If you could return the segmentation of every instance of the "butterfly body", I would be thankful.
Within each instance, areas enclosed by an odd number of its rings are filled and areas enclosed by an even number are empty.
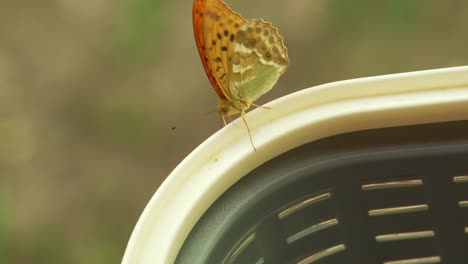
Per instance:
[[[218,113],[222,116],[229,116],[241,113],[246,111],[251,107],[252,103],[245,98],[239,98],[234,101],[232,101],[225,99],[220,99],[217,108]]]
[[[271,90],[279,78],[287,69],[289,62],[287,50],[278,31],[272,24],[261,19],[246,19],[234,12],[221,0],[195,0],[193,8],[193,20],[195,37],[198,49],[204,68],[213,87],[220,98],[217,109],[224,122],[225,117],[240,113],[243,118],[245,113],[260,96]]]

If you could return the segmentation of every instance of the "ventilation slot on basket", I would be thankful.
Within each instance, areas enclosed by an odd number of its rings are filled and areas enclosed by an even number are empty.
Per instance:
[[[369,184],[363,185],[362,188],[364,191],[373,190],[383,189],[398,188],[410,187],[419,186],[423,185],[423,184],[422,180],[418,179],[416,180],[395,181],[394,181]]]
[[[333,255],[345,250],[346,248],[347,247],[343,244],[341,244],[326,249],[313,254],[297,262],[297,264],[310,264],[315,262],[319,260],[328,256]]]
[[[392,261],[384,262],[384,264],[432,264],[441,263],[441,258],[438,256],[432,256],[430,257],[426,257],[409,259],[405,259]]]
[[[367,182],[361,185],[364,197],[368,207],[369,225],[370,230],[377,244],[375,250],[378,250],[382,263],[387,264],[419,264],[440,263],[441,259],[434,247],[436,236],[436,232],[430,221],[427,221],[428,216],[431,212],[431,206],[427,198],[426,187],[423,178],[404,179],[390,180],[382,182]]]
[[[463,209],[464,209],[468,207],[468,200],[466,194],[468,190],[467,191],[468,184],[467,186],[468,180],[468,175],[460,175],[462,176],[457,176],[453,177],[453,182],[457,184],[457,186],[459,189],[458,194],[459,192],[460,201],[459,199],[458,206]]]
[[[245,240],[240,243],[240,244],[234,251],[230,256],[226,262],[226,263],[230,264],[234,262],[238,256],[242,254],[249,245],[255,240],[257,234],[253,233],[252,234],[248,236]],[[263,258],[261,258],[255,263],[257,264],[264,263]]]
[[[302,230],[287,238],[287,243],[290,244],[302,238],[324,229],[329,228],[338,224],[338,219],[334,218],[311,226]]]
[[[336,227],[340,222],[336,215],[336,211],[333,205],[333,196],[332,192],[323,192],[307,196],[293,202],[282,209],[277,215],[280,225],[283,231],[286,245],[289,251],[296,255],[302,256],[295,261],[302,264],[313,263],[319,260],[336,254],[346,249],[346,247],[342,240]]]
[[[462,176],[457,176],[453,177],[453,181],[456,183],[468,183],[468,176],[464,176],[466,175]]]
[[[458,207],[462,210],[464,215],[468,215],[468,175],[459,175],[453,177],[453,181],[456,185],[456,191],[458,198]],[[464,232],[466,234],[468,234],[468,223],[465,223]]]
[[[422,238],[432,237],[435,235],[434,231],[430,230],[431,231],[423,231],[411,232],[399,233],[380,235],[376,236],[375,238],[377,242],[387,242],[401,240],[417,239]]]
[[[370,200],[377,203],[374,207],[379,203],[381,204],[385,204],[392,200],[398,200],[396,199],[405,196],[410,198],[405,203],[412,203],[411,198],[414,197],[411,189],[415,187],[422,187],[424,182],[420,179],[412,179],[410,180],[406,180],[382,182],[373,183],[369,184],[365,184],[361,186],[362,190],[372,196]],[[380,208],[372,209],[368,211],[369,216],[379,216],[397,214],[410,213],[424,211],[428,210],[428,205],[424,203],[425,204],[414,204]],[[410,189],[403,192],[403,189]],[[392,196],[388,195],[391,194]]]
[[[313,197],[299,202],[292,205],[284,210],[278,214],[278,219],[283,219],[292,214],[308,206],[325,200],[331,198],[331,193],[324,193],[324,194]]]
[[[409,213],[424,211],[428,210],[428,205],[426,204],[420,204],[420,205],[400,206],[401,207],[385,208],[369,210],[369,215],[372,216],[379,216],[396,214]]]

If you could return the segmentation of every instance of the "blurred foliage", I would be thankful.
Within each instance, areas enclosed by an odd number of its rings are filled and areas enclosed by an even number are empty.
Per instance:
[[[216,113],[202,114],[215,108],[218,98],[209,83],[198,56],[193,37],[191,15],[192,1],[132,0],[113,1],[109,0],[48,0],[39,2],[6,1],[0,11],[0,161],[0,263],[116,263],[120,261],[130,234],[143,208],[162,181],[188,153],[219,128],[219,119]],[[368,0],[302,0],[288,1],[266,0],[226,0],[233,9],[247,17],[264,18],[278,27],[288,47],[291,66],[275,88],[260,99],[260,103],[318,84],[351,78],[462,65],[468,65],[468,2],[459,1],[407,0],[372,1]],[[173,126],[179,127],[176,131],[169,130]]]
[[[8,198],[6,194],[5,186],[1,180],[0,181],[0,263],[8,263],[8,233],[7,212],[10,206],[8,205],[9,201]]]
[[[128,60],[136,60],[144,58],[149,53],[158,49],[158,43],[157,38],[160,34],[160,32],[166,24],[170,10],[166,7],[172,2],[157,0],[135,0],[131,1],[124,1],[123,6],[124,13],[123,18],[120,22],[117,31],[117,48],[116,56],[124,61],[122,63],[129,62]]]
[[[86,102],[87,107],[83,107],[84,99],[66,106],[64,119],[67,119],[63,122],[68,122],[73,134],[83,140],[88,140],[97,144],[120,146],[120,150],[140,152],[147,147],[155,147],[149,144],[158,135],[159,127],[157,122],[158,118],[158,113],[154,113],[151,109],[143,104],[141,98],[137,97],[120,97],[116,96],[109,100],[104,100],[99,103],[93,102]]]
[[[424,0],[416,0],[412,1],[398,0],[371,2],[367,0],[346,1],[338,0],[329,0],[329,6],[330,20],[341,25],[345,26],[347,30],[356,27],[365,27],[380,31],[394,30],[405,31],[411,30],[415,26],[423,22],[422,20],[427,19],[427,13],[430,6],[430,1]]]

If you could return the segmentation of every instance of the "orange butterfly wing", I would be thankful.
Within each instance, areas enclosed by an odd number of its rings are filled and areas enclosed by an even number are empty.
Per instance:
[[[229,67],[235,39],[240,26],[247,22],[238,14],[234,12],[221,0],[195,0],[193,7],[193,21],[195,38],[200,57],[207,75],[214,89],[220,98],[231,100],[229,88]]]

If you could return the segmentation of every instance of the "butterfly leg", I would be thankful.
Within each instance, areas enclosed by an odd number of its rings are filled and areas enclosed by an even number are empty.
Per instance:
[[[258,108],[268,109],[272,109],[271,108],[263,105],[258,105],[254,103],[251,103],[252,105]]]
[[[220,114],[221,119],[225,127],[227,124],[226,120],[225,115]]]
[[[244,116],[245,115],[245,111],[242,111],[241,114],[242,120],[243,118],[244,123],[246,126],[249,136],[250,141],[252,146],[254,150],[255,152],[256,150],[256,148],[253,142],[253,141],[250,128],[249,127]]]

